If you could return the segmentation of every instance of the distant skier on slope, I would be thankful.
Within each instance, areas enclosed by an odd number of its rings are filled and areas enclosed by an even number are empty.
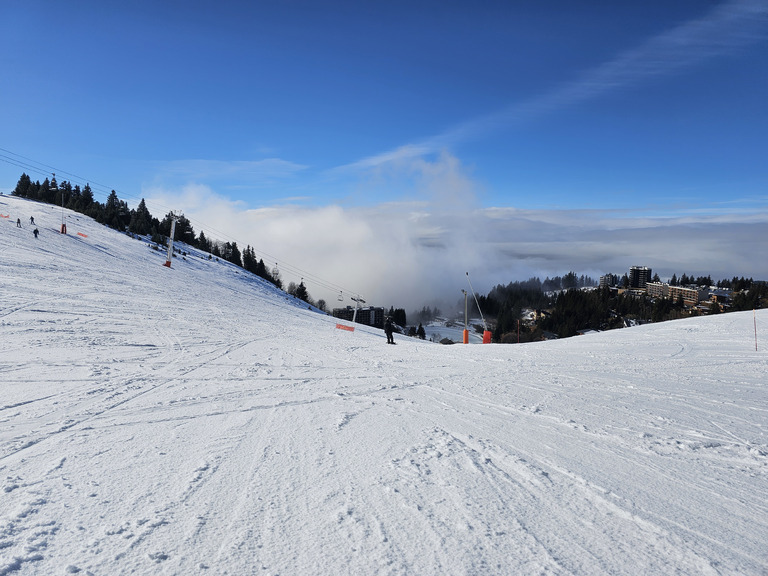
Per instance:
[[[39,232],[38,228],[35,228],[33,231],[33,233],[36,239],[38,236]]]
[[[391,317],[387,316],[384,326],[384,330],[386,334],[387,338],[387,344],[395,344],[393,337],[393,325]]]
[[[17,218],[17,227],[20,228],[22,227],[20,218]]]

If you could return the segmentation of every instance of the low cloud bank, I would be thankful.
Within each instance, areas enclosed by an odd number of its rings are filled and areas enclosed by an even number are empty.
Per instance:
[[[177,207],[190,219],[196,231],[221,241],[237,242],[241,250],[250,244],[269,267],[277,264],[285,284],[303,279],[313,299],[325,298],[329,306],[352,304],[349,296],[359,294],[371,305],[403,307],[408,311],[438,302],[451,305],[462,300],[461,290],[467,288],[466,271],[478,293],[487,293],[493,286],[527,278],[562,275],[570,271],[597,277],[608,272],[622,274],[632,265],[648,265],[663,278],[676,274],[709,275],[716,279],[744,276],[768,280],[768,261],[763,256],[768,250],[768,207],[695,209],[648,213],[640,210],[525,210],[508,207],[490,208],[478,205],[476,186],[455,158],[445,153],[432,160],[414,159],[402,165],[377,169],[362,186],[384,190],[399,190],[401,194],[390,194],[392,201],[363,206],[305,206],[289,204],[256,208],[228,199],[206,185],[189,185],[176,189],[155,187],[144,191],[151,213],[162,216],[168,209],[153,209],[153,205]],[[340,292],[345,302],[337,301]]]

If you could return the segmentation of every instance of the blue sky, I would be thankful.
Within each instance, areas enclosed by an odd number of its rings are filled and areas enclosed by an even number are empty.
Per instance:
[[[143,2],[0,2],[0,191],[10,192],[23,170],[41,181],[54,167],[62,178],[114,190],[133,207],[144,196],[155,216],[178,209],[217,238],[249,244],[295,268],[297,274],[322,278],[315,292],[337,285],[394,303],[444,291],[447,298],[461,288],[465,269],[478,276],[479,290],[532,275],[623,273],[631,265],[649,265],[662,275],[676,273],[768,277],[765,254],[768,232],[768,3],[755,1],[605,2]],[[658,244],[625,242],[653,236]],[[678,242],[674,256],[662,240]],[[756,242],[746,251],[742,234]],[[412,284],[386,279],[410,276]]]

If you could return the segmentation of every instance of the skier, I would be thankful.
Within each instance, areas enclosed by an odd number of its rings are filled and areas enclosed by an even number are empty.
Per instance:
[[[38,237],[39,231],[36,227],[33,232],[33,233],[36,239]]]
[[[17,218],[17,227],[20,228],[22,227],[21,223],[20,218]]]
[[[30,224],[33,225],[35,224],[34,219],[34,217],[32,216],[30,216]]]
[[[387,344],[395,344],[393,337],[393,325],[391,317],[387,316],[384,326],[384,330],[386,334],[387,338]]]

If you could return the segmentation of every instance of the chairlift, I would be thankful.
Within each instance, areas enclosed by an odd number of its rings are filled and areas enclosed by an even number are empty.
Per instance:
[[[337,298],[338,301],[343,301],[344,299],[342,293],[342,291],[341,290]]]

